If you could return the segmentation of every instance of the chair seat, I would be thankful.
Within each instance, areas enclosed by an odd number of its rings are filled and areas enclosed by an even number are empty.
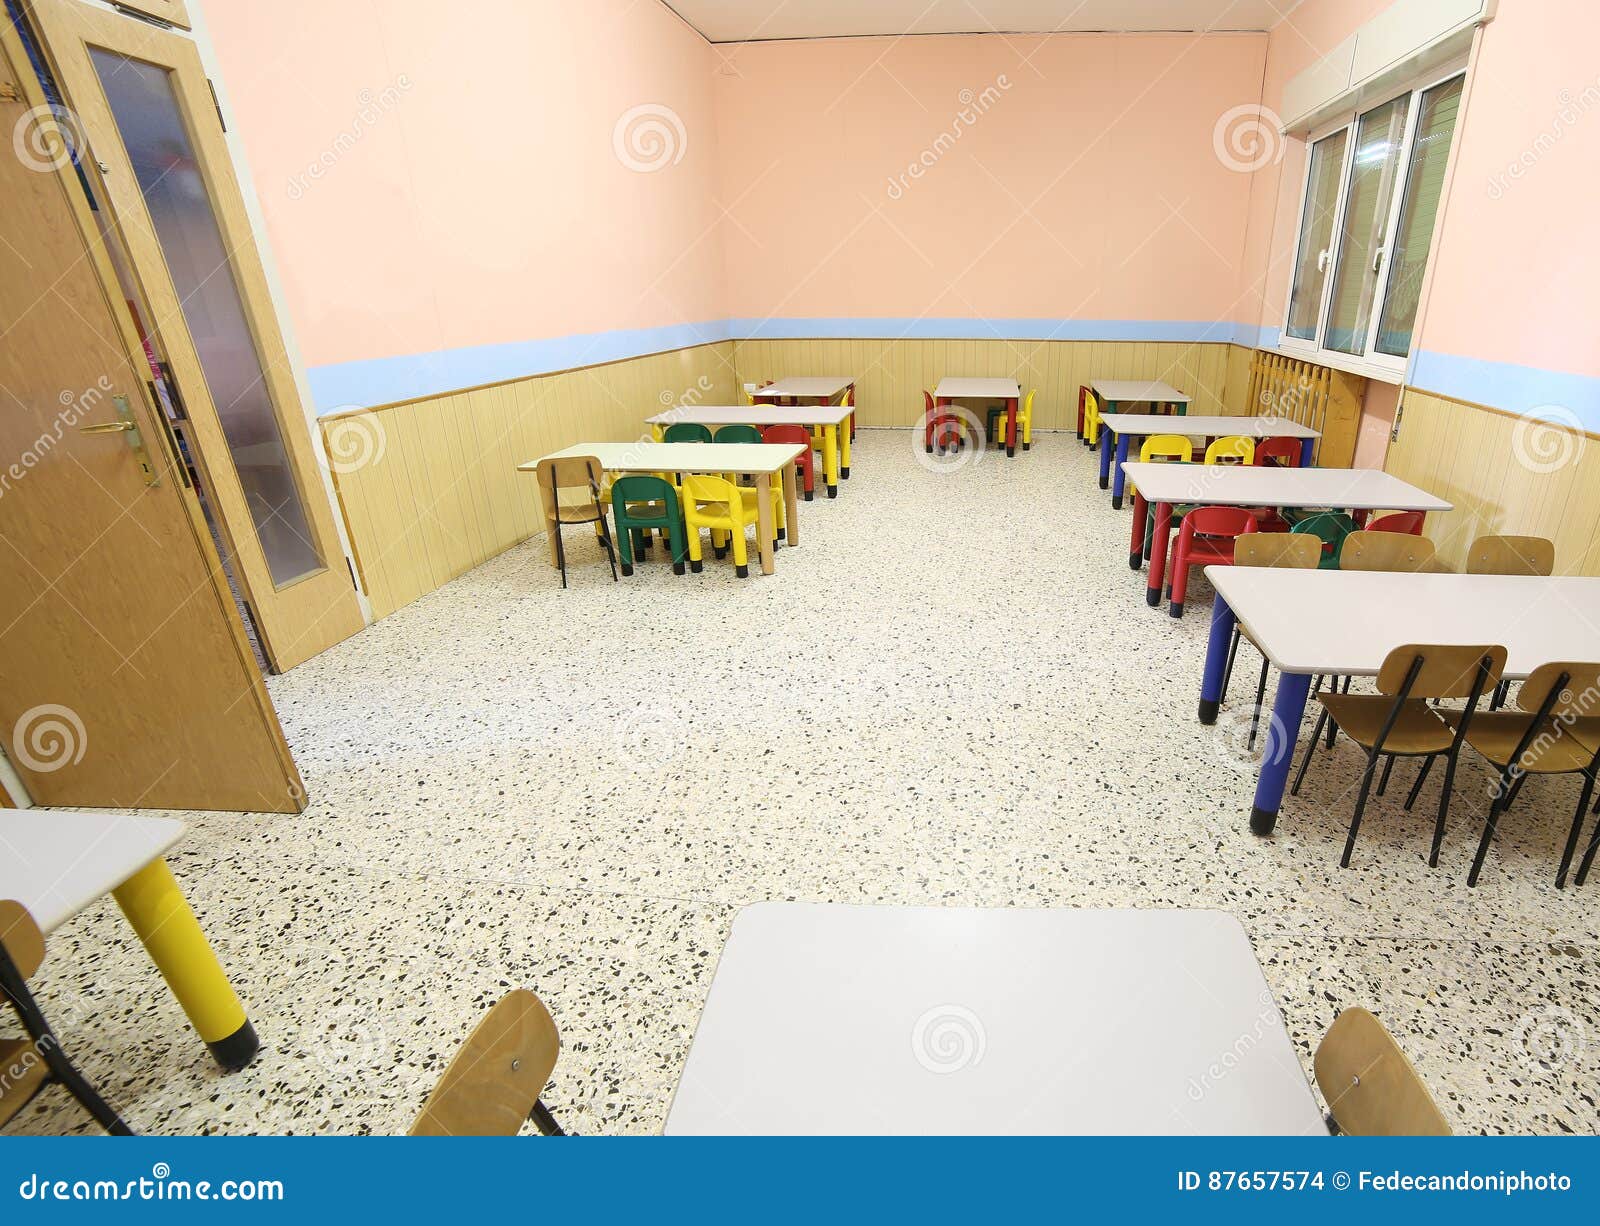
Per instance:
[[[1412,699],[1402,704],[1398,717],[1383,745],[1384,753],[1415,754],[1443,753],[1450,749],[1455,734],[1454,728],[1422,699]],[[1359,744],[1369,749],[1375,746],[1395,700],[1386,695],[1354,695],[1323,692],[1317,695],[1318,701],[1327,709],[1339,728]],[[1476,728],[1479,716],[1475,718],[1468,737]]]
[[[563,524],[592,523],[604,517],[604,511],[592,504],[585,504],[579,505],[558,505],[559,522]]]
[[[1235,537],[1214,538],[1197,535],[1193,537],[1188,550],[1188,559],[1191,565],[1212,562],[1231,564],[1233,560]]]
[[[1600,717],[1578,719],[1569,728],[1556,722],[1554,736],[1543,736],[1536,738],[1525,759],[1519,766],[1527,773],[1567,773],[1585,769],[1593,759],[1600,741]],[[1490,712],[1475,715],[1467,731],[1467,742],[1489,762],[1502,768],[1508,766],[1534,716],[1516,712]]]

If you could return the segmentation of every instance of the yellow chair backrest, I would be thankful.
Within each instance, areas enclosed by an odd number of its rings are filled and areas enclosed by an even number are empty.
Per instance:
[[[1351,1008],[1341,1011],[1314,1054],[1315,1078],[1331,1113],[1341,1132],[1357,1136],[1449,1135],[1451,1128],[1402,1050],[1377,1019],[1365,1009]]]
[[[1100,414],[1099,401],[1093,389],[1087,389],[1085,396],[1085,426],[1098,423]]]
[[[730,507],[737,508],[742,504],[742,498],[737,486],[731,481],[724,477],[702,474],[685,474],[684,488],[687,499],[697,503],[714,502],[727,503]]]
[[[1214,441],[1207,447],[1204,458],[1205,465],[1224,464],[1250,465],[1254,463],[1255,445],[1253,439],[1243,436],[1225,436]]]
[[[1037,393],[1037,389],[1030,389],[1025,398],[1020,412],[1020,416],[1031,419],[1035,398]]]
[[[1483,574],[1548,576],[1553,573],[1555,560],[1554,543],[1546,538],[1523,536],[1490,536],[1478,537],[1468,550],[1466,574]]]
[[[412,1136],[514,1136],[529,1117],[557,1062],[560,1045],[556,1024],[539,997],[525,989],[513,989],[487,1012],[444,1072],[410,1129]]]
[[[1193,444],[1187,437],[1174,434],[1156,434],[1147,437],[1140,448],[1140,462],[1179,462],[1188,463],[1193,461]]]

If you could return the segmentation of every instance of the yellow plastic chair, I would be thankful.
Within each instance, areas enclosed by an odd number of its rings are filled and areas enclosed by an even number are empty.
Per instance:
[[[1178,462],[1189,463],[1193,461],[1193,444],[1187,437],[1173,434],[1155,434],[1147,437],[1140,448],[1140,462]]]
[[[1248,466],[1254,464],[1255,450],[1255,443],[1253,439],[1245,436],[1226,436],[1215,440],[1207,447],[1203,461],[1205,465],[1226,464]]]
[[[1093,390],[1085,388],[1084,422],[1084,436],[1086,444],[1092,448],[1098,444],[1100,425],[1100,404]]]
[[[725,478],[707,475],[686,474],[684,480],[684,519],[688,532],[687,547],[691,571],[698,573],[703,569],[700,529],[712,531],[714,547],[718,548],[718,534],[725,533],[730,536],[736,571],[740,577],[748,576],[748,557],[745,529],[758,523],[755,499],[746,500],[741,489]]]
[[[1024,450],[1031,449],[1031,439],[1035,398],[1037,393],[1037,389],[1030,389],[1019,407],[1017,418],[1017,426],[1020,439]]]

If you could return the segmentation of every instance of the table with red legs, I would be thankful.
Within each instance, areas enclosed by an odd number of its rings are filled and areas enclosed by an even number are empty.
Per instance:
[[[1164,588],[1173,507],[1177,505],[1222,506],[1254,508],[1332,508],[1363,516],[1374,509],[1431,512],[1452,510],[1453,504],[1377,469],[1297,468],[1130,462],[1121,466],[1136,488],[1129,553],[1129,568],[1138,570],[1143,560],[1146,507],[1154,507],[1153,538],[1150,543],[1146,604],[1159,606]],[[1182,617],[1186,591],[1187,567],[1173,567],[1171,617]]]
[[[851,410],[837,423],[821,425],[824,476],[828,497],[836,497],[840,480],[850,478],[851,449],[856,427],[853,411],[856,391],[854,377],[842,376],[794,376],[777,380],[750,391],[751,398],[758,404],[798,407],[804,405],[842,407]]]
[[[1020,396],[1020,385],[1015,379],[1002,378],[944,376],[939,382],[934,392],[936,406],[942,408],[958,400],[1003,401],[1006,407],[1005,443],[1007,456],[1015,456],[1017,437],[1017,418]]]

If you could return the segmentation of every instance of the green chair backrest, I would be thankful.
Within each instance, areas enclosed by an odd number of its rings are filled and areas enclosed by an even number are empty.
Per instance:
[[[648,475],[630,475],[616,478],[612,487],[613,506],[619,521],[625,519],[639,525],[648,520],[652,522],[669,520],[677,515],[677,494],[671,483],[659,477]],[[630,508],[629,504],[639,504],[658,503],[662,505],[662,512],[636,505]]]
[[[1322,541],[1324,547],[1319,569],[1337,569],[1344,540],[1355,528],[1354,522],[1345,514],[1337,512],[1321,512],[1297,521],[1290,530],[1294,533],[1314,535]]]
[[[759,428],[750,424],[732,424],[723,426],[716,431],[713,441],[717,443],[748,444],[753,443],[758,444],[763,441]]]
[[[666,426],[663,437],[665,442],[695,442],[708,443],[712,441],[712,431],[702,423],[680,422]]]

